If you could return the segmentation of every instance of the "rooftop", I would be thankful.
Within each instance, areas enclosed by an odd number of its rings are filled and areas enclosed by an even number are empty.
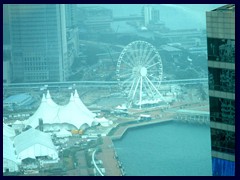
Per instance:
[[[225,5],[215,9],[212,11],[235,11],[235,4],[227,4],[229,5]]]
[[[22,103],[22,102],[27,100],[30,99],[28,100],[32,99],[31,95],[30,95],[26,93],[24,93],[15,95],[9,97],[2,102],[7,103],[18,103],[16,104],[21,103]]]

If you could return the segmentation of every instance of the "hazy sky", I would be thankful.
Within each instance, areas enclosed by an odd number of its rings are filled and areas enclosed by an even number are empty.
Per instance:
[[[225,5],[223,4],[151,4],[153,7],[160,10],[160,18],[166,25],[168,27],[171,29],[177,29],[192,28],[205,29],[206,27],[206,11],[209,11],[221,6]],[[113,10],[113,15],[116,16],[126,16],[132,14],[140,14],[141,12],[141,8],[142,8],[144,4],[98,4],[98,6],[103,6]],[[78,5],[81,6],[90,6],[85,4],[83,5]]]

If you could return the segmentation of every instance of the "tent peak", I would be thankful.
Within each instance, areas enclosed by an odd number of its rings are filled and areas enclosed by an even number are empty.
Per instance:
[[[42,102],[46,102],[46,96],[43,92],[42,101]]]
[[[70,101],[74,101],[73,93],[71,93],[70,100]]]
[[[74,97],[77,98],[79,98],[79,95],[76,89],[75,89],[74,93]]]
[[[47,90],[46,98],[50,99],[51,97],[49,90]]]

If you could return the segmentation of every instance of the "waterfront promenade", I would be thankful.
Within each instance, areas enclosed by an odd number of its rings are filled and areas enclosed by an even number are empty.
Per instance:
[[[104,137],[103,138],[103,143],[100,147],[102,151],[96,154],[96,159],[101,159],[103,162],[103,166],[105,169],[105,176],[120,176],[122,175],[121,170],[119,167],[117,159],[115,157],[115,152],[113,143],[110,137],[106,136]]]
[[[116,156],[114,155],[116,154],[112,140],[116,140],[121,138],[126,131],[130,128],[144,126],[148,125],[161,123],[165,122],[170,121],[173,119],[169,117],[168,119],[152,120],[147,122],[143,122],[134,124],[129,124],[124,126],[116,127],[117,129],[113,135],[111,136],[107,136],[103,137],[103,144],[99,147],[101,148],[101,152],[100,152],[95,155],[96,159],[101,159],[103,162],[103,166],[105,169],[105,176],[121,176],[123,175],[123,171],[119,166],[119,162]]]
[[[118,127],[118,128],[115,132],[111,137],[112,140],[122,139],[121,138],[124,134],[129,128],[134,128],[143,126],[156,124],[166,122],[174,120],[171,118],[167,119],[153,120],[146,122],[142,122],[138,124],[137,123],[135,124],[131,124],[123,126]]]
[[[141,122],[137,122],[137,121],[133,124],[124,124],[124,121],[122,122],[123,124],[119,123],[119,126],[118,126],[113,129],[113,133],[114,134],[103,137],[103,143],[100,147],[102,151],[96,154],[96,159],[101,159],[103,162],[103,166],[105,169],[105,176],[119,176],[123,175],[122,170],[119,166],[119,162],[115,155],[116,154],[113,143],[112,141],[116,140],[121,139],[124,134],[128,129],[133,128],[150,125],[156,124],[173,121],[176,117],[176,108],[173,112],[171,111],[166,111],[157,117],[149,121]],[[194,109],[199,108],[199,107],[191,107]],[[201,105],[200,107],[203,108]]]

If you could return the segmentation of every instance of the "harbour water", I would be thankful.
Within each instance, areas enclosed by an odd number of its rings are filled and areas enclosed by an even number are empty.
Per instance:
[[[164,122],[156,125],[152,125],[130,129],[126,132],[120,140],[113,141],[119,159],[123,166],[127,176],[201,176],[212,176],[211,152],[210,129],[208,126],[195,124],[183,123],[172,121],[174,122]]]

